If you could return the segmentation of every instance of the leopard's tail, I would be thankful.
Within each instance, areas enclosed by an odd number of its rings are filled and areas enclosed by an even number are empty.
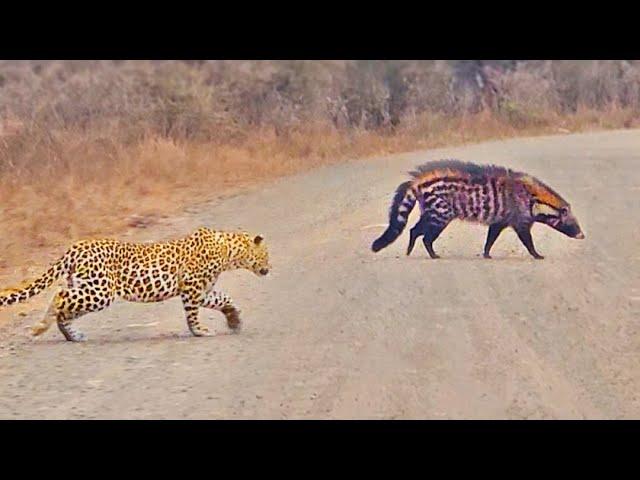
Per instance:
[[[67,269],[65,265],[66,254],[53,264],[45,273],[35,280],[24,282],[19,286],[2,290],[0,290],[0,307],[17,303],[21,303],[36,295],[52,285],[58,279],[65,274]]]

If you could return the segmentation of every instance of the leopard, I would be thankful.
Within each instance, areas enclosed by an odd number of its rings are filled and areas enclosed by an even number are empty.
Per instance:
[[[72,323],[84,315],[106,309],[117,299],[133,302],[158,302],[179,296],[182,301],[188,328],[194,337],[212,336],[211,331],[199,321],[200,307],[219,311],[225,316],[228,327],[234,334],[241,330],[240,312],[230,296],[213,288],[221,272],[243,268],[263,278],[271,269],[268,250],[263,236],[241,232],[219,231],[201,227],[185,237],[162,242],[140,243],[127,242],[114,239],[81,240],[71,245],[63,256],[53,263],[47,271],[36,279],[16,287],[0,291],[0,307],[25,301],[50,287],[61,278],[66,279],[66,285],[55,294],[42,320],[29,330],[35,338],[47,331],[54,322],[68,342],[83,342],[89,338]]]

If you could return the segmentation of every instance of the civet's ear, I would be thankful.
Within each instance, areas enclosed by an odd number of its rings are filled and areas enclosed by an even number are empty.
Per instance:
[[[532,205],[531,210],[532,216],[537,217],[535,216],[542,215],[558,217],[561,214],[556,209],[546,204],[536,202]]]
[[[254,242],[257,246],[258,245],[263,241],[263,237],[260,235],[258,235],[254,238]]]

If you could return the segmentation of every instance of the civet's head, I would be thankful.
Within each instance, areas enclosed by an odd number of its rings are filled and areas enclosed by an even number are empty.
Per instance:
[[[531,177],[525,177],[523,180],[525,187],[531,195],[530,206],[532,219],[536,222],[543,223],[572,238],[581,239],[585,237],[576,218],[573,214],[570,206],[561,196],[538,180]]]
[[[578,239],[584,239],[585,237],[581,229],[577,220],[571,211],[570,205],[566,204],[557,208],[540,202],[534,201],[531,210],[532,215],[535,221],[546,224],[570,237]]]

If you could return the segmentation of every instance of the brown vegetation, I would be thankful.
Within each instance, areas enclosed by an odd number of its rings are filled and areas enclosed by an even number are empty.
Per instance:
[[[115,235],[126,227],[145,226],[159,216],[174,213],[188,205],[282,175],[345,159],[525,134],[558,133],[596,128],[636,127],[640,118],[640,63],[619,61],[482,62],[260,61],[173,62],[163,61],[22,62],[4,61],[0,63],[0,271],[47,259],[72,241],[86,236]]]

